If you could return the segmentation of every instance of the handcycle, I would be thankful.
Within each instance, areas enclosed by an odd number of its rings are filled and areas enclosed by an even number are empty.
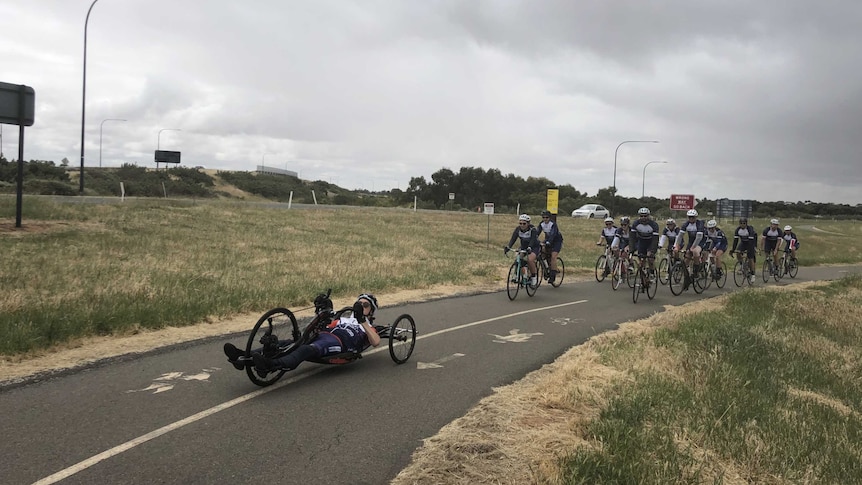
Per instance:
[[[539,280],[539,286],[542,281],[550,281],[550,264],[551,252],[547,246],[543,246],[540,256],[537,259],[537,272],[541,277]],[[562,258],[557,255],[557,272],[555,280],[551,285],[556,288],[560,286],[565,276],[565,264]]]
[[[604,252],[597,259],[595,267],[595,277],[598,282],[602,282],[610,272],[612,265],[613,267],[614,259],[613,254],[609,245],[598,243],[596,244],[605,248]]]
[[[285,308],[274,308],[264,313],[255,324],[248,338],[244,354],[237,359],[234,366],[240,369],[244,368],[250,380],[255,384],[262,387],[270,386],[279,380],[288,370],[278,369],[267,372],[258,371],[253,364],[252,352],[258,352],[270,359],[277,359],[293,352],[301,346],[310,343],[332,322],[346,313],[352,313],[352,307],[346,307],[334,312],[330,297],[331,289],[324,294],[320,293],[314,302],[314,316],[308,324],[300,330],[299,324],[293,312]],[[368,317],[381,340],[388,339],[388,346],[391,359],[397,364],[403,364],[408,360],[414,350],[416,339],[416,328],[414,318],[408,314],[401,314],[389,325],[381,325],[373,324],[374,316]],[[314,363],[336,365],[347,364],[362,358],[362,354],[370,345],[358,351],[348,351],[321,357],[309,361]]]
[[[538,276],[537,283],[534,287],[531,283],[531,276],[528,269],[527,255],[532,250],[526,249],[515,250],[516,253],[515,260],[510,267],[507,277],[507,295],[510,300],[515,300],[521,287],[524,287],[529,297],[534,296],[539,286]]]
[[[705,290],[708,285],[709,278],[702,263],[698,265],[697,272],[695,269],[695,258],[692,253],[690,248],[685,251],[685,257],[678,260],[672,266],[668,279],[668,284],[673,295],[678,296],[690,286],[694,289],[695,293],[700,294]]]
[[[635,272],[633,278],[632,293],[633,303],[637,303],[640,294],[645,292],[651,301],[656,295],[658,285],[656,271],[654,268],[645,270],[644,266],[646,263],[647,256],[642,256],[638,254],[634,257],[635,263]]]

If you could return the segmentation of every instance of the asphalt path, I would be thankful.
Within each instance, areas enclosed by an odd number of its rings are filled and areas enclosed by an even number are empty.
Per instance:
[[[224,340],[244,346],[245,335],[196,341],[137,356],[113,359],[76,371],[0,389],[0,416],[3,434],[0,444],[0,482],[7,484],[46,483],[90,484],[101,483],[211,484],[216,483],[324,483],[385,484],[407,465],[414,450],[443,426],[462,415],[496,387],[512,383],[597,334],[663,310],[664,305],[676,305],[738,289],[730,277],[724,290],[713,287],[700,296],[689,290],[677,298],[663,285],[652,302],[644,296],[634,305],[626,285],[612,292],[609,283],[583,282],[552,288],[544,284],[531,299],[523,291],[511,302],[504,292],[457,297],[390,307],[379,310],[377,323],[389,323],[402,313],[410,313],[416,320],[419,336],[414,353],[405,365],[393,364],[384,343],[354,363],[337,367],[306,363],[273,386],[260,389],[226,362],[221,349]],[[795,281],[838,278],[861,268],[853,267],[801,268]]]

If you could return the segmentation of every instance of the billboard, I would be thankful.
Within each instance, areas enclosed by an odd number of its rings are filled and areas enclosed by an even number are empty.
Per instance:
[[[174,163],[179,164],[181,157],[181,152],[175,151],[171,151],[155,150],[155,163]]]

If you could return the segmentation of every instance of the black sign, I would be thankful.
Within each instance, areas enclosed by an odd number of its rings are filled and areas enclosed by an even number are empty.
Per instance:
[[[155,150],[155,163],[174,163],[179,164],[181,159],[181,152],[175,151],[169,151]]]
[[[0,82],[0,124],[7,124],[23,126],[31,126],[34,124],[35,102],[35,93],[33,88],[26,86]],[[23,115],[21,112],[22,102],[23,100]]]

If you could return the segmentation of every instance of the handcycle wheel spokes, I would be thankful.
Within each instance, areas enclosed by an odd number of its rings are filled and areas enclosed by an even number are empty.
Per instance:
[[[562,283],[564,279],[565,275],[565,264],[562,258],[557,257],[557,270],[556,277],[553,283],[550,285],[554,287],[559,287]]]
[[[250,360],[252,351],[259,352],[269,358],[281,356],[288,346],[300,336],[297,320],[290,310],[283,308],[275,308],[265,313],[254,326],[248,339],[245,350],[245,358]],[[249,378],[254,384],[264,387],[275,383],[286,372],[282,370],[266,373],[259,373],[250,362],[245,369]]]
[[[602,282],[606,277],[605,272],[607,261],[607,257],[604,253],[598,257],[596,262],[595,269],[595,277],[598,282]]]
[[[410,314],[402,314],[392,323],[389,329],[389,350],[392,360],[397,364],[402,364],[406,362],[412,354],[415,346],[416,338],[416,331],[415,322]]]
[[[507,278],[506,289],[507,287],[507,295],[510,300],[514,300],[518,293],[520,287],[521,279],[520,269],[518,263],[514,262],[510,267]]]

